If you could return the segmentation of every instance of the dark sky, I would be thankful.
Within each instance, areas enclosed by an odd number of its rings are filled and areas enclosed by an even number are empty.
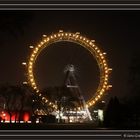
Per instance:
[[[77,32],[78,31],[83,35],[91,39],[95,39],[97,44],[103,51],[107,52],[107,57],[109,65],[113,70],[111,76],[110,83],[114,86],[110,92],[112,96],[124,97],[128,95],[129,89],[128,83],[131,60],[136,52],[140,52],[139,46],[140,36],[140,11],[1,11],[0,14],[0,71],[0,83],[8,83],[15,84],[22,83],[25,79],[24,70],[21,64],[22,61],[26,61],[30,53],[29,45],[36,45],[41,39],[43,34],[48,34],[57,32],[59,29],[63,29],[65,31]],[[94,90],[97,85],[98,75],[98,68],[96,62],[90,55],[87,51],[82,48],[78,47],[74,44],[63,43],[61,44],[53,45],[53,49],[47,50],[47,49],[42,52],[37,60],[36,69],[36,74],[41,76],[37,79],[42,87],[46,84],[50,86],[54,84],[63,83],[63,72],[61,72],[69,60],[68,60],[72,53],[75,52],[72,63],[75,63],[77,71],[77,75],[82,79],[78,79],[80,84],[82,86],[83,92],[86,88],[90,88],[87,90]],[[56,74],[57,69],[60,76],[57,75]],[[56,75],[57,78],[55,82],[54,80]],[[55,60],[58,60],[59,55],[60,59],[56,62]],[[65,45],[70,47],[64,47]],[[59,54],[62,52],[62,55]],[[94,71],[92,74],[92,70]],[[93,87],[91,86],[93,83]]]
[[[77,82],[79,85],[81,89],[83,94],[85,95],[86,99],[88,99],[92,97],[93,93],[95,93],[99,83],[100,75],[98,65],[94,57],[84,48],[74,43],[68,42],[64,41],[66,42],[58,42],[54,44],[50,45],[51,46],[41,52],[36,61],[36,64],[34,69],[35,77],[40,88],[41,89],[47,87],[54,86],[61,86],[65,84],[64,82],[66,74],[64,72],[67,66],[71,64],[74,65],[75,69],[75,75]]]

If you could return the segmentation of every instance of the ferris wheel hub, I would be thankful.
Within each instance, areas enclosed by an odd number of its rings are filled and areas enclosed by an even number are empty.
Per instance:
[[[65,67],[64,71],[65,73],[70,72],[75,72],[75,66],[73,64],[69,64]]]

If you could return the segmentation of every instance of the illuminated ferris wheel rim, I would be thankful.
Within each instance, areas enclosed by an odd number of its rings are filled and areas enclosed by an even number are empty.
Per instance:
[[[41,98],[43,102],[48,104],[53,107],[56,108],[56,105],[48,100],[46,97],[43,97],[39,90],[39,89],[35,81],[33,70],[33,67],[35,63],[37,57],[41,51],[45,48],[50,46],[51,44],[64,41],[72,42],[80,45],[89,51],[93,56],[96,60],[98,64],[100,71],[100,82],[98,87],[96,91],[97,92],[92,95],[94,95],[91,99],[86,102],[88,108],[89,107],[93,105],[104,95],[105,91],[112,87],[112,86],[108,84],[109,78],[109,71],[113,69],[109,68],[107,62],[105,58],[105,53],[104,53],[95,45],[95,41],[93,40],[91,40],[79,34],[81,33],[77,32],[75,33],[67,32],[63,32],[61,29],[58,33],[52,34],[48,36],[44,35],[42,40],[36,47],[30,46],[33,50],[30,56],[29,60],[27,64],[27,68],[28,82],[27,82],[36,92]],[[22,63],[25,64],[27,63]]]

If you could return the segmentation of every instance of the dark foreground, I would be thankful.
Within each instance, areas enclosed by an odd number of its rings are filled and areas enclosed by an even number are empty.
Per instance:
[[[129,130],[140,129],[140,128],[134,127],[136,128],[128,127],[108,127],[100,126],[100,127],[95,125],[91,123],[87,123],[75,124],[76,123],[72,124],[56,124],[52,123],[46,124],[37,123],[39,124],[23,123],[0,123],[0,130],[18,130],[16,129],[21,130],[118,130],[122,129],[125,130],[125,129]]]
[[[51,123],[47,124],[43,124],[39,123],[41,124],[37,123],[39,124],[23,123],[25,124],[21,123],[10,123],[12,124],[8,123],[3,124],[5,123],[1,124],[0,125],[0,129],[7,129],[5,130],[9,129],[7,130],[19,129],[24,130],[24,129],[28,130],[26,129],[31,130],[40,130],[38,129],[47,130],[59,130],[59,129],[63,130],[67,129],[68,130],[73,129],[71,130],[75,129],[77,130],[81,129],[79,130],[86,129],[101,129],[103,128],[98,128],[98,127],[92,124],[56,124],[52,123],[51,125]]]

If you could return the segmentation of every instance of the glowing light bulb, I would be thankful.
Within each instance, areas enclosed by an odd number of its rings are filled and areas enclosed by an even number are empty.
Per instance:
[[[93,44],[90,40],[89,44],[92,45]]]
[[[32,54],[32,59],[35,55],[36,54]],[[35,52],[35,51],[34,50],[34,52]]]
[[[33,83],[32,81],[32,85],[35,85],[34,81]],[[34,88],[35,88],[35,87],[34,86]]]
[[[104,92],[100,92],[100,95],[104,94],[102,93]]]
[[[30,49],[33,49],[35,47],[33,46],[29,46]]]
[[[80,36],[80,40],[81,39],[84,37]]]
[[[26,62],[22,62],[22,65],[27,65],[27,63]]]
[[[33,65],[33,63],[31,62],[28,64]]]
[[[48,36],[44,34],[43,37],[47,37]]]
[[[45,44],[43,43],[45,42],[41,41],[41,45]]]
[[[90,40],[93,42],[95,42],[95,40]]]
[[[42,41],[47,42],[47,40],[45,39]]]
[[[24,85],[25,83],[25,85],[29,83],[25,82],[27,81],[23,82]]]
[[[81,34],[79,33],[81,32],[76,32],[77,35]]]
[[[109,68],[108,71],[112,71],[112,68]]]
[[[95,104],[95,101],[93,99],[92,103]]]
[[[98,99],[96,96],[95,100],[97,101]]]
[[[64,30],[59,30],[60,33],[64,32],[62,31]]]

